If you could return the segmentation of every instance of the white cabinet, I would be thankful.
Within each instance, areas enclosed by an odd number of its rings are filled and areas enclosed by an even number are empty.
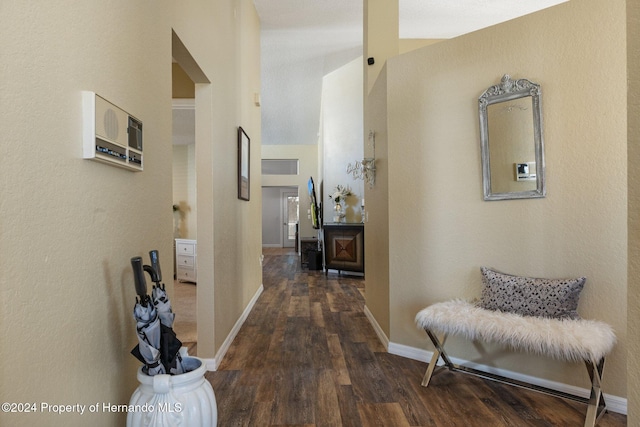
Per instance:
[[[176,279],[182,281],[197,282],[197,241],[188,239],[175,239],[176,257]]]

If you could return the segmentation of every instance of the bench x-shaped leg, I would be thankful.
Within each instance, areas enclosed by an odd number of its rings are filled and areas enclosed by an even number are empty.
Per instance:
[[[592,383],[590,395],[588,402],[587,412],[584,427],[593,427],[606,412],[606,405],[603,394],[601,390],[602,384],[601,386],[605,359],[603,357],[598,364],[591,361],[584,360]]]
[[[444,361],[446,368],[452,371],[470,374],[486,379],[492,380],[548,394],[557,397],[574,400],[588,405],[584,426],[587,427],[594,427],[598,421],[606,412],[606,406],[603,394],[601,390],[602,386],[602,378],[605,359],[603,358],[597,363],[585,360],[585,363],[592,383],[589,399],[540,386],[535,385],[466,367],[457,365],[452,362],[444,349],[444,344],[448,334],[444,334],[441,340],[430,330],[424,329],[435,347],[435,350],[426,371],[421,384],[423,387],[427,387],[434,373],[437,363],[440,358]]]
[[[447,367],[451,369],[453,365],[445,351],[443,347],[447,337],[445,333],[440,341],[435,334],[429,330],[425,330],[432,342],[435,347],[435,350],[426,371],[421,384],[423,387],[427,387],[433,374],[440,356],[441,356]]]

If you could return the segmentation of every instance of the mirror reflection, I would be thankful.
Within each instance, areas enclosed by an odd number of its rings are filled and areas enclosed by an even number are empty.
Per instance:
[[[491,87],[485,91],[479,99],[480,124],[482,151],[484,200],[493,200],[544,197],[546,192],[544,182],[544,161],[540,101],[540,87],[526,79],[513,80],[506,74],[500,84]]]

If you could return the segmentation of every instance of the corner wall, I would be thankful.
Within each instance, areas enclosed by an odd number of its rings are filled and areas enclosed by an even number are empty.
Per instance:
[[[107,6],[81,1],[34,4],[3,2],[0,17],[0,112],[3,164],[0,170],[0,257],[4,269],[0,279],[0,357],[2,369],[0,391],[4,401],[62,404],[126,404],[137,385],[136,373],[139,363],[129,353],[137,342],[132,310],[136,298],[129,258],[138,255],[148,257],[149,250],[158,248],[164,270],[172,264],[172,198],[171,85],[172,29],[176,29],[194,57],[216,84],[208,103],[211,114],[204,119],[210,150],[200,174],[213,175],[205,209],[197,211],[205,226],[197,229],[202,244],[204,229],[208,234],[209,271],[200,277],[207,298],[202,308],[211,316],[198,324],[211,344],[198,346],[198,355],[212,358],[261,284],[260,195],[260,114],[252,105],[252,93],[259,92],[259,22],[251,0],[174,2],[162,0],[152,3],[115,0]],[[82,124],[81,93],[84,89],[94,91],[144,121],[144,171],[135,173],[82,159]],[[125,412],[103,412],[87,414],[22,414],[0,413],[0,425],[23,426],[112,426],[125,424]],[[236,200],[236,126],[249,128],[252,139],[252,200],[248,203]]]
[[[332,223],[334,214],[333,203],[329,197],[334,191],[337,185],[346,186],[350,188],[353,195],[346,198],[345,202],[346,212],[346,222],[360,222],[362,218],[361,213],[361,200],[364,196],[364,185],[362,180],[354,180],[352,176],[346,172],[347,165],[363,159],[363,116],[362,93],[363,83],[362,60],[361,57],[324,76],[323,80],[322,95],[321,146],[323,162],[323,179],[322,184],[323,194],[317,194],[318,198],[322,197],[324,223]]]
[[[409,347],[427,348],[425,334],[414,326],[414,316],[422,307],[439,300],[479,297],[481,285],[479,267],[485,265],[510,273],[542,277],[571,277],[585,275],[588,279],[578,309],[583,317],[606,321],[615,328],[619,342],[607,362],[604,388],[607,393],[626,398],[627,366],[626,305],[627,295],[627,190],[625,1],[577,0],[477,32],[420,49],[392,59],[388,62],[388,89],[390,340]],[[477,106],[477,97],[488,87],[498,82],[504,73],[541,83],[548,193],[544,199],[483,202]],[[486,353],[461,340],[449,339],[451,355],[476,362],[582,387],[586,385],[583,367],[502,351],[485,345]]]
[[[640,6],[638,2],[627,1],[627,48],[628,96],[627,100],[628,140],[628,229],[629,250],[628,255],[628,277],[627,330],[629,335],[628,340],[628,400],[629,404],[627,424],[631,426],[640,425],[640,168],[635,166],[640,162]]]
[[[365,296],[367,308],[386,337],[387,342],[390,335],[389,268],[389,199],[389,136],[387,124],[388,113],[387,106],[387,66],[385,65],[381,70],[368,96],[365,123],[367,134],[371,131],[375,131],[375,158],[376,174],[375,185],[371,187],[365,186],[365,194],[367,217],[365,225],[365,247],[366,261],[365,266],[366,288]],[[372,146],[366,151],[366,156],[373,156]]]
[[[136,299],[130,257],[142,255],[148,264],[148,251],[158,249],[162,268],[171,271],[172,260],[171,165],[171,1],[135,2],[116,0],[107,5],[90,2],[41,3],[3,2],[0,15],[0,116],[2,165],[0,172],[0,257],[3,271],[0,277],[0,358],[1,368],[0,395],[5,402],[37,402],[38,413],[0,413],[0,426],[108,426],[125,425],[125,412],[74,413],[58,414],[41,411],[40,404],[126,404],[137,384],[136,370],[140,363],[128,353],[137,343],[132,310]],[[142,120],[144,132],[144,172],[132,172],[82,158],[82,90],[93,91]]]
[[[208,359],[221,357],[225,342],[241,315],[261,285],[261,176],[260,172],[261,128],[259,107],[255,106],[253,93],[260,93],[260,24],[252,0],[228,0],[212,2],[199,0],[194,2],[174,2],[173,29],[201,70],[212,83],[196,82],[196,161],[198,217],[198,355]],[[250,163],[251,188],[249,202],[238,200],[237,195],[237,126],[242,126],[251,140]]]

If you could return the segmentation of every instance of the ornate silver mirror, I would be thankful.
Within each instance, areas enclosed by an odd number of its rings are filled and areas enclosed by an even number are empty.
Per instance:
[[[491,86],[479,98],[479,109],[484,200],[499,200],[546,197],[545,177],[544,148],[542,133],[541,94],[540,86],[526,79],[512,80],[509,75],[504,75],[498,85]]]

